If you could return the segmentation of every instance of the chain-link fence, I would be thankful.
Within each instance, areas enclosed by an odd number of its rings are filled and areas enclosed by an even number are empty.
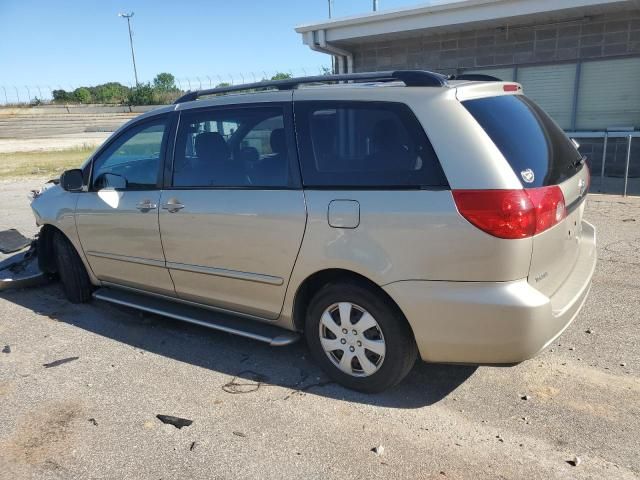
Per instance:
[[[240,73],[233,73],[211,74],[192,76],[175,76],[174,81],[178,90],[185,91],[200,89],[213,88],[219,85],[233,85],[270,79],[277,75],[285,74],[294,77],[329,73],[330,69],[329,65],[317,65],[319,66],[301,67],[290,69],[262,70]],[[55,83],[38,84],[32,83],[20,85],[16,84],[0,84],[0,105],[22,105],[46,103],[53,101],[55,90],[62,90],[73,93],[76,89],[89,85],[71,82]],[[121,84],[134,91],[136,87],[132,82],[125,82]],[[143,81],[140,86],[151,82]]]

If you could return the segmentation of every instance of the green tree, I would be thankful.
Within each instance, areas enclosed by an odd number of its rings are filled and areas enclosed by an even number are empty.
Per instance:
[[[176,90],[175,77],[170,73],[164,72],[156,75],[153,81],[153,87],[156,91],[163,92],[168,92]]]
[[[217,83],[216,88],[228,87],[232,85],[228,82],[222,82],[218,84]]]
[[[80,103],[86,104],[91,103],[92,99],[91,91],[85,87],[80,87],[74,90],[73,95],[74,100]]]
[[[53,99],[54,103],[66,103],[74,101],[73,96],[70,92],[68,92],[63,89],[57,89],[52,91]]]
[[[271,80],[283,80],[292,78],[292,75],[289,73],[279,72],[275,74],[275,75],[271,77]]]

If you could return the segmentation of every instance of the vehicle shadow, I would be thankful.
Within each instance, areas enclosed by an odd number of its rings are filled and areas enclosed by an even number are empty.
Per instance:
[[[296,395],[308,394],[378,406],[407,409],[424,407],[437,403],[451,393],[474,373],[477,367],[417,363],[408,376],[399,386],[378,394],[365,394],[349,390],[334,383],[314,364],[304,342],[285,347],[271,347],[262,343],[155,315],[148,314],[98,301],[85,305],[74,305],[67,302],[58,283],[39,288],[2,292],[1,297],[50,318],[149,352],[227,375],[229,381],[220,387],[229,394],[249,394],[259,389],[273,385],[285,388],[283,399]]]

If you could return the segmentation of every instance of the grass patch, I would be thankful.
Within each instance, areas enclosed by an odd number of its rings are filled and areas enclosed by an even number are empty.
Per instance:
[[[58,176],[64,171],[68,169],[80,167],[83,162],[96,148],[84,146],[58,151],[19,152],[7,153],[0,153],[0,178],[6,179],[9,178],[29,176]]]

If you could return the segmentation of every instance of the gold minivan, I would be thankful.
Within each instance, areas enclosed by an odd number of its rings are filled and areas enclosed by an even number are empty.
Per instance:
[[[87,302],[93,297],[279,345],[288,345],[304,335],[315,359],[331,378],[348,387],[367,392],[381,391],[403,380],[418,356],[424,361],[481,364],[513,364],[532,357],[554,340],[575,319],[587,296],[596,262],[595,230],[583,217],[590,176],[583,157],[552,119],[523,93],[520,84],[479,76],[448,77],[427,71],[396,71],[300,78],[190,92],[172,105],[143,114],[120,128],[78,169],[65,172],[57,185],[49,185],[31,204],[41,230],[37,246],[41,270],[58,275],[71,302]]]

